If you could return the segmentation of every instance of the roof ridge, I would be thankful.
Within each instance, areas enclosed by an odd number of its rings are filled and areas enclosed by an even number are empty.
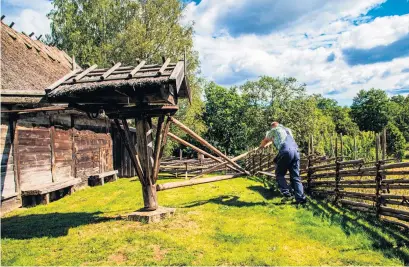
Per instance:
[[[33,39],[27,35],[23,32],[19,32],[14,29],[1,20],[1,27],[3,27],[10,37],[15,41],[19,40],[29,49],[35,48],[36,52],[45,58],[47,58],[52,61],[56,61],[60,64],[64,65],[68,67],[72,67],[72,58],[68,55],[66,51],[58,49],[57,47],[45,44],[44,42],[39,39]],[[14,25],[14,22],[11,24]],[[77,63],[77,67],[79,67]]]

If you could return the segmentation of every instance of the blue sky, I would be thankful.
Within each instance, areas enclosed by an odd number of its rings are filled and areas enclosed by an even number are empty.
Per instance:
[[[186,24],[194,23],[195,33],[195,48],[199,53],[201,64],[201,75],[222,85],[238,85],[263,75],[278,76],[292,76],[307,84],[308,93],[319,93],[335,99],[342,104],[349,105],[359,89],[380,88],[392,95],[409,93],[409,0],[261,0],[209,0],[195,1],[183,0],[186,4],[185,15],[181,23]],[[6,15],[5,23],[16,22],[15,28],[29,33],[33,31],[37,34],[49,33],[49,22],[45,15],[53,8],[49,0],[1,0],[2,14]]]

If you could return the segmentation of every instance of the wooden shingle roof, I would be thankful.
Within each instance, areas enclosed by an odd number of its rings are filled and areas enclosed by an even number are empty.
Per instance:
[[[120,62],[109,68],[98,68],[96,64],[84,70],[76,70],[69,73],[57,81],[47,87],[47,95],[50,102],[67,102],[86,105],[99,105],[105,108],[110,105],[145,104],[166,104],[175,105],[178,98],[190,98],[190,92],[185,75],[185,62],[182,60],[172,64],[168,58],[163,64],[148,64],[144,61],[137,61],[134,66],[123,66]]]

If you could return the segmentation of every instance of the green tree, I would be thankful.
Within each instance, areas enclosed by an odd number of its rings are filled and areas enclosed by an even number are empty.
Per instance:
[[[182,26],[179,22],[182,16],[184,6],[180,0],[153,0],[145,1],[123,0],[53,0],[54,9],[47,15],[51,20],[51,41],[61,49],[66,51],[70,54],[75,55],[78,61],[83,64],[88,63],[108,66],[113,61],[119,61],[126,64],[135,64],[135,58],[144,59],[151,63],[161,63],[161,56],[171,57],[175,60],[182,58],[186,49],[190,71],[195,71],[198,66],[198,55],[193,49],[193,25]]]
[[[401,95],[397,95],[392,97],[390,102],[389,105],[389,112],[391,119],[397,128],[401,131],[405,138],[408,143],[409,141],[409,96],[405,97]]]
[[[357,123],[353,122],[350,116],[350,108],[344,107],[339,106],[336,100],[325,98],[320,95],[316,95],[317,103],[317,107],[322,110],[324,114],[331,117],[335,125],[335,130],[338,134],[349,135],[356,135],[359,129]]]
[[[397,159],[402,159],[405,154],[406,141],[403,135],[398,128],[391,122],[387,124],[386,131],[386,136],[387,142],[386,140],[387,148],[387,154],[394,155]]]
[[[243,120],[243,116],[246,111],[246,104],[241,95],[239,95],[236,87],[226,88],[219,86],[212,82],[208,84],[205,88],[206,107],[204,115],[204,120],[208,129],[206,134],[207,140],[211,142],[222,150],[232,155],[240,153],[247,148],[247,135],[248,133],[247,126]]]
[[[373,88],[367,91],[361,90],[353,100],[353,103],[351,107],[351,115],[353,119],[358,125],[360,130],[367,131],[371,131],[380,132],[387,125],[389,118],[388,110],[389,100],[387,95],[385,91],[378,89]]]
[[[304,84],[299,84],[295,78],[275,78],[263,76],[258,80],[245,83],[240,89],[243,95],[247,108],[243,118],[248,128],[249,134],[247,142],[252,146],[257,146],[269,128],[272,121],[277,121],[292,129],[295,138],[302,150],[306,151],[309,136],[313,135],[317,138],[316,147],[318,152],[323,153],[330,147],[323,144],[329,140],[329,135],[333,133],[334,129],[334,125],[330,117],[317,108],[317,102],[314,96],[307,96]]]

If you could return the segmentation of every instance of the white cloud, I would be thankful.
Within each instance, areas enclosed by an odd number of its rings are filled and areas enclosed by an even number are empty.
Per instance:
[[[202,74],[209,79],[225,85],[241,84],[248,79],[254,79],[261,75],[278,76],[293,76],[303,83],[307,83],[307,88],[310,93],[328,93],[334,91],[342,92],[335,97],[343,103],[349,103],[359,89],[375,87],[391,91],[409,86],[409,73],[400,71],[409,67],[409,58],[396,58],[389,62],[364,65],[349,66],[344,60],[342,50],[349,47],[366,49],[382,45],[390,44],[409,33],[409,15],[377,18],[373,20],[363,16],[368,10],[386,1],[382,0],[359,1],[355,0],[337,1],[324,1],[317,8],[310,10],[295,20],[286,27],[277,28],[270,33],[257,35],[253,33],[230,34],[223,23],[229,16],[235,16],[231,1],[204,0],[199,4],[189,3],[186,12],[184,23],[191,20],[195,20],[195,46],[199,53],[201,62]],[[295,9],[300,8],[300,1],[288,0],[290,7],[286,12],[292,12],[291,4],[295,5]],[[251,0],[240,0],[237,5],[250,7],[261,1],[252,1],[250,6],[245,4]],[[332,52],[335,56],[333,62],[327,62],[327,58]],[[220,19],[225,15],[226,19]]]
[[[16,23],[14,27],[16,30],[23,31],[28,34],[34,32],[37,36],[41,34],[50,34],[50,22],[46,15],[49,13],[52,8],[52,3],[47,0],[2,0],[2,13],[7,16],[5,20],[9,23],[12,21]]]

